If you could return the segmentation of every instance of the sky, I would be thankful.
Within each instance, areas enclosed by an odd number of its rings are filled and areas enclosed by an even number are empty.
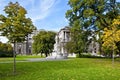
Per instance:
[[[31,18],[33,23],[37,28],[38,30],[41,29],[49,30],[54,31],[58,31],[62,28],[69,25],[69,23],[67,19],[65,18],[65,14],[68,9],[69,9],[69,5],[67,5],[68,1],[69,0],[0,0],[0,14],[5,14],[4,11],[3,12],[5,6],[7,6],[10,1],[14,3],[17,2],[23,7],[27,10],[27,15],[25,16]],[[7,39],[2,37],[0,37],[0,41],[5,42],[3,43],[7,42]]]

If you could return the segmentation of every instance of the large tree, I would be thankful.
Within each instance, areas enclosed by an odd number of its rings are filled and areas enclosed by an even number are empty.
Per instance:
[[[1,13],[0,18],[0,28],[1,34],[2,36],[6,36],[8,38],[9,42],[13,43],[14,45],[14,51],[15,49],[15,44],[16,42],[20,42],[25,41],[28,35],[29,34],[35,29],[34,25],[33,25],[31,20],[30,18],[26,18],[27,11],[21,6],[20,6],[18,2],[14,3],[10,2],[6,7],[5,5],[4,13],[5,11],[6,15],[2,15]],[[14,69],[13,69],[15,73],[15,50],[14,52]]]
[[[37,35],[33,37],[33,41],[34,40],[32,48],[33,48],[33,53],[39,54],[37,53],[45,54],[46,56],[47,57],[49,53],[51,53],[53,50],[55,41],[55,37],[56,33],[51,31],[40,31]]]
[[[82,23],[79,25],[83,27],[81,28],[85,31],[89,31],[93,32],[95,36],[98,35],[99,35],[99,39],[98,41],[100,45],[100,53],[101,51],[102,41],[101,37],[102,31],[103,33],[104,28],[109,27],[109,24],[110,26],[112,22],[114,18],[115,18],[119,15],[120,11],[120,5],[117,1],[116,3],[116,0],[69,0],[68,5],[70,5],[71,9],[67,10],[66,14],[66,18],[70,21],[70,24],[73,28],[74,26],[72,25],[74,25],[76,21],[78,21]],[[95,37],[93,35],[93,34],[91,36]],[[80,28],[79,30],[81,30]]]
[[[68,52],[70,53],[74,53],[79,54],[79,58],[81,54],[81,53],[86,52],[87,46],[89,42],[88,41],[88,36],[92,33],[88,30],[86,31],[82,29],[84,28],[79,24],[82,24],[78,21],[80,20],[76,20],[73,25],[71,29],[70,27],[71,36],[70,34],[71,38],[71,39],[67,44],[66,42],[66,46],[65,46]]]

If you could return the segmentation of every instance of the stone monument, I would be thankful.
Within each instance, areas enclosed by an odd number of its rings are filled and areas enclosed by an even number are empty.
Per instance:
[[[55,38],[55,42],[56,42],[54,45],[54,49],[51,56],[49,56],[45,59],[66,59],[68,57],[68,53],[66,49],[65,48],[65,44],[70,41],[70,29],[69,31],[70,28],[66,26],[66,27],[61,29],[57,34]]]

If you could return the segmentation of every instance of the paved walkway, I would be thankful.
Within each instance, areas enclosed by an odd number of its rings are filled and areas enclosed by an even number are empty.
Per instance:
[[[16,59],[16,62],[33,62],[46,61],[61,61],[70,60],[68,59],[52,59],[40,58],[30,58],[24,61],[17,61]],[[13,61],[2,61],[4,62],[0,62],[1,63],[13,63]]]
[[[1,63],[13,63],[13,61],[2,61],[4,62],[0,62]],[[30,62],[28,61],[15,61],[18,62]]]
[[[60,61],[63,60],[61,61],[68,60],[70,59],[58,59],[46,58],[32,58],[27,60],[32,62],[41,61]]]

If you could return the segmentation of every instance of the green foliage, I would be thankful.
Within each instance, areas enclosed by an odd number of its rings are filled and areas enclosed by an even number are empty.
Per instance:
[[[13,55],[13,50],[12,45],[8,44],[9,43],[4,43],[0,42],[0,57],[12,57]]]
[[[11,42],[19,42],[24,41],[28,34],[30,34],[33,30],[34,29],[36,28],[34,27],[30,18],[26,18],[26,16],[25,16],[27,12],[22,6],[20,6],[18,2],[14,3],[10,2],[7,7],[6,5],[4,11],[6,14],[6,16],[5,16],[1,14],[0,17],[0,28],[1,34],[2,36],[6,36],[9,40]]]
[[[37,35],[33,37],[33,41],[34,40],[32,48],[33,48],[33,53],[39,54],[37,53],[39,53],[47,55],[46,56],[53,51],[53,49],[55,41],[55,37],[56,33],[51,31],[40,31]]]
[[[77,53],[76,58],[104,58],[100,56],[91,55],[91,53],[83,53],[85,54],[81,53],[83,54],[79,55]]]
[[[7,16],[5,16],[1,14],[0,17],[0,29],[1,35],[7,37],[9,41],[10,42],[14,44],[14,50],[13,54],[14,60],[13,73],[15,74],[16,67],[15,58],[16,54],[15,53],[15,43],[17,42],[21,42],[25,41],[28,36],[28,34],[29,34],[35,29],[34,25],[33,25],[31,20],[30,18],[26,18],[26,16],[25,16],[27,12],[22,6],[20,6],[18,2],[14,3],[10,2],[7,6],[6,5],[4,11],[6,15]]]
[[[111,50],[115,52],[113,53],[119,52],[119,48],[118,50],[120,43],[119,45],[120,39],[120,28],[119,30],[120,24],[120,16],[117,17],[117,18],[113,20],[112,25],[111,23],[110,28],[104,28],[104,33],[102,37],[103,39],[103,43],[102,47],[103,45],[103,50],[108,52],[109,51],[110,52]],[[116,43],[117,43],[117,44],[116,45]],[[110,53],[110,54],[111,54],[112,53]]]
[[[66,17],[70,22],[70,26],[73,27],[77,28],[77,33],[82,35],[83,34],[88,37],[88,36],[95,37],[97,35],[99,35],[99,37],[98,41],[100,45],[100,54],[102,51],[102,40],[101,38],[104,28],[111,28],[108,26],[110,26],[114,18],[116,18],[120,13],[120,3],[115,0],[88,0],[90,1],[86,0],[69,0],[68,3],[68,4],[71,8],[69,10],[68,9],[66,13]],[[82,41],[81,43],[85,42],[84,41],[82,37],[82,36],[79,36],[78,42],[81,41]],[[76,25],[76,22],[81,24]],[[80,26],[80,28],[78,28],[75,26]],[[92,33],[94,34],[89,34],[91,31],[91,33]],[[85,41],[89,42],[90,41],[85,40]],[[94,40],[94,39],[95,38],[91,39]],[[81,46],[83,46],[82,43]],[[86,33],[88,33],[88,34],[86,34],[85,34]],[[75,39],[77,39],[76,37]],[[84,33],[85,32],[84,31],[86,32]]]
[[[33,62],[18,62],[17,65],[17,73],[14,77],[11,73],[12,71],[12,63],[2,63],[0,65],[0,79],[3,80],[119,80],[120,72],[120,63],[117,61],[115,61],[114,66],[115,67],[113,67],[110,59],[103,59],[81,58],[73,59],[65,61],[51,61]],[[7,65],[9,64],[9,66]]]
[[[82,27],[80,22],[78,21],[80,20],[76,20],[73,25],[74,26],[70,28],[71,35],[71,39],[70,42],[67,43],[66,46],[67,51],[71,53],[75,53],[81,55],[79,54],[83,52],[86,51],[87,47],[88,43],[89,44],[88,40],[88,36],[91,34],[89,30],[84,30],[83,27]],[[70,46],[72,47],[69,47]]]

